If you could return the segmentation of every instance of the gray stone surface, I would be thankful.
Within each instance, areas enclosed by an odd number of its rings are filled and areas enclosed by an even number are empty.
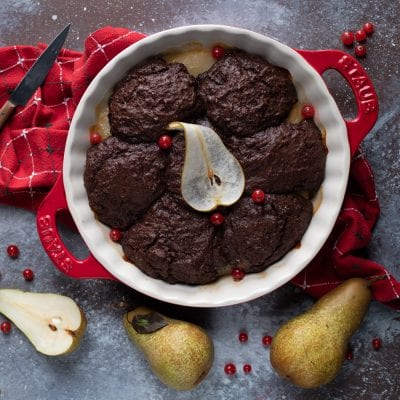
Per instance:
[[[360,399],[395,400],[400,399],[400,317],[398,313],[374,302],[362,327],[353,338],[354,360],[345,364],[341,373],[335,381],[320,389],[309,391],[297,389],[278,378],[269,365],[268,350],[261,345],[263,334],[274,334],[280,324],[309,306],[313,301],[289,285],[252,302],[220,309],[193,309],[158,303],[116,282],[71,280],[54,268],[39,243],[33,213],[0,205],[0,286],[61,293],[71,296],[83,307],[88,317],[88,330],[78,351],[68,356],[51,358],[38,354],[16,328],[7,336],[0,334],[0,399],[14,400],[31,399],[145,399],[156,400],[195,399],[252,400],[301,399],[326,400]],[[356,29],[368,19],[376,24],[376,33],[367,41],[368,55],[362,62],[374,82],[380,101],[380,118],[363,145],[375,173],[382,213],[367,253],[370,258],[385,265],[400,280],[399,178],[400,174],[400,103],[397,98],[400,91],[399,66],[400,62],[399,1],[287,1],[143,1],[71,0],[2,0],[0,4],[0,46],[49,40],[68,22],[72,22],[72,30],[66,46],[80,50],[88,33],[104,25],[123,26],[149,33],[176,26],[198,23],[220,23],[244,27],[273,37],[293,47],[311,49],[342,48],[338,37],[344,29]],[[207,379],[194,392],[178,393],[161,385],[149,370],[142,356],[129,341],[122,328],[121,317],[125,310],[140,304],[147,304],[175,317],[190,320],[206,328],[214,340],[216,356],[213,368]],[[327,81],[344,115],[349,116],[354,113],[352,95],[336,74],[328,73]],[[76,254],[82,256],[87,252],[77,233],[64,230],[64,238]],[[22,255],[16,260],[8,259],[5,249],[9,243],[17,243]],[[224,374],[223,365],[231,361],[237,365],[238,373],[232,379]],[[35,280],[29,283],[22,280],[21,271],[27,267],[35,270]],[[372,349],[371,341],[376,335],[383,339],[383,347],[378,353]],[[236,336],[243,328],[250,334],[248,343],[240,344]],[[252,364],[253,372],[247,376],[241,370],[244,363]],[[117,306],[122,301],[128,305],[122,308]]]

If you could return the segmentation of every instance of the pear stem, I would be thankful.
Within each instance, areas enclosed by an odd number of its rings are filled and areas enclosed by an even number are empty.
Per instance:
[[[369,279],[367,279],[367,287],[371,287],[374,283],[381,280],[385,280],[389,278],[388,277],[386,274],[382,274],[384,275],[379,275],[373,278]]]

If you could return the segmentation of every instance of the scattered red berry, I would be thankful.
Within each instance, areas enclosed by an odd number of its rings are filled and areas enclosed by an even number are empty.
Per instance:
[[[9,334],[11,330],[11,326],[12,327],[10,322],[8,321],[4,321],[0,326],[0,330],[5,334]]]
[[[244,278],[245,274],[245,272],[240,268],[233,268],[231,272],[231,275],[234,281],[240,281]]]
[[[227,375],[234,375],[236,372],[236,367],[233,363],[229,363],[225,365],[224,370]]]
[[[250,364],[244,364],[243,367],[244,374],[245,372],[246,374],[251,372],[252,368]]]
[[[267,346],[271,345],[273,337],[269,335],[265,335],[264,337],[263,335],[262,341],[263,345]]]
[[[265,198],[265,194],[263,190],[259,189],[255,189],[252,193],[252,198],[253,202],[259,204],[264,203]]]
[[[212,55],[215,59],[219,59],[223,57],[224,53],[224,49],[223,47],[219,45],[215,45],[212,49]]]
[[[19,255],[19,249],[16,245],[12,244],[7,247],[7,253],[9,257],[13,258],[17,258]]]
[[[355,35],[355,39],[359,42],[362,42],[366,40],[366,38],[367,34],[366,34],[365,30],[361,29],[357,31],[356,31]]]
[[[158,145],[161,149],[166,150],[170,149],[172,146],[172,137],[168,135],[162,135],[158,140]]]
[[[346,359],[350,361],[353,360],[353,351],[350,349],[349,349],[346,354]]]
[[[379,338],[374,338],[372,342],[373,347],[375,350],[379,350],[382,346],[382,340]]]
[[[109,235],[110,239],[115,242],[119,242],[121,240],[122,236],[122,232],[118,229],[111,229]]]
[[[354,33],[351,31],[346,31],[342,33],[341,38],[343,44],[347,46],[351,46],[354,42]]]
[[[225,218],[224,218],[223,214],[219,212],[215,212],[210,216],[210,220],[212,224],[218,226],[223,224]]]
[[[34,274],[32,270],[30,269],[24,269],[22,274],[23,274],[24,279],[27,281],[32,281],[34,278]]]
[[[91,132],[90,135],[90,142],[92,145],[96,145],[100,143],[103,140],[102,135],[101,135],[97,132]]]
[[[368,22],[363,25],[363,30],[367,33],[365,34],[371,35],[374,31],[374,27],[373,23],[369,22]]]
[[[248,334],[245,332],[241,332],[239,335],[239,341],[243,343],[248,341]]]
[[[307,104],[303,106],[301,111],[303,119],[311,119],[314,117],[315,111],[313,106],[309,104]]]
[[[360,44],[355,47],[355,55],[358,57],[365,57],[367,50],[366,51],[366,46]]]

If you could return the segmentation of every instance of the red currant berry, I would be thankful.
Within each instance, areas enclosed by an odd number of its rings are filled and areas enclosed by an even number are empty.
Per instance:
[[[349,349],[346,354],[346,359],[350,361],[353,360],[353,351],[350,349]]]
[[[382,346],[382,340],[379,338],[374,338],[372,342],[373,347],[375,350],[379,350]]]
[[[363,25],[363,30],[367,33],[365,34],[371,35],[374,31],[374,27],[373,23],[369,22],[368,22]]]
[[[357,31],[356,30],[355,37],[358,42],[362,42],[366,40],[366,36],[367,36],[365,31],[362,29],[361,29]]]
[[[97,132],[91,132],[90,135],[90,142],[92,145],[96,145],[100,143],[103,140],[102,135],[101,135]]]
[[[168,135],[162,135],[158,140],[158,145],[161,149],[166,150],[170,149],[172,146],[172,137]]]
[[[367,51],[365,45],[357,45],[355,48],[355,55],[360,58],[365,57]]]
[[[264,337],[263,335],[262,341],[263,345],[267,346],[271,345],[273,337],[269,335],[265,335]]]
[[[24,279],[27,281],[32,281],[34,278],[34,274],[32,270],[30,269],[24,269],[22,274],[23,274]]]
[[[224,49],[223,47],[219,45],[215,45],[212,49],[212,55],[215,59],[219,59],[223,57],[224,53]]]
[[[341,38],[342,43],[347,46],[351,46],[354,42],[354,33],[351,31],[346,31],[342,33]]]
[[[3,322],[2,322],[0,326],[0,330],[5,334],[9,334],[11,330],[11,326],[12,327],[10,322],[9,321],[5,321]]]
[[[314,117],[315,111],[313,106],[309,104],[305,104],[302,108],[301,112],[304,119],[311,119]]]
[[[252,198],[253,202],[259,204],[264,203],[265,198],[265,194],[263,190],[259,189],[257,189],[252,192]]]
[[[234,375],[236,372],[236,367],[233,363],[229,363],[225,365],[224,370],[227,375]]]
[[[252,368],[250,364],[244,364],[243,367],[244,374],[245,373],[247,374],[251,372]]]
[[[122,232],[118,229],[111,229],[109,235],[110,239],[115,242],[119,242],[121,240],[122,236]]]
[[[13,258],[17,258],[19,255],[19,248],[15,245],[12,244],[7,247],[7,253],[9,257]]]
[[[215,212],[210,216],[210,220],[212,224],[218,226],[223,224],[225,218],[224,218],[223,214],[219,212]]]
[[[239,341],[243,343],[248,341],[248,334],[245,332],[241,332],[239,335]]]
[[[245,274],[245,272],[240,268],[233,268],[231,272],[231,275],[234,281],[240,281],[244,278]]]

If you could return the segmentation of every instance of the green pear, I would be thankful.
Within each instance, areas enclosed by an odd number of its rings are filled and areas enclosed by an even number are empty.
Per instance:
[[[144,354],[152,370],[155,374],[163,383],[172,388],[178,390],[190,390],[194,388],[205,378],[212,366],[214,355],[213,343],[211,339],[203,329],[196,325],[184,321],[168,318],[160,314],[156,313],[162,320],[162,325],[152,332],[144,333],[139,333],[134,326],[136,321],[148,321],[149,316],[154,315],[153,311],[144,307],[140,307],[125,314],[123,320],[125,329],[133,342]]]
[[[340,370],[348,349],[349,339],[359,327],[368,309],[371,299],[370,282],[360,278],[353,278],[346,281],[325,295],[314,304],[311,309],[287,322],[279,330],[273,339],[270,351],[270,360],[273,367],[279,374],[301,388],[316,388],[333,380]]]
[[[71,298],[57,294],[47,293],[39,293],[27,292],[15,289],[0,289],[0,313],[5,315],[9,319],[23,332],[34,346],[38,352],[51,356],[61,355],[69,353],[75,350],[78,346],[86,328],[86,319],[84,313],[79,307]]]

